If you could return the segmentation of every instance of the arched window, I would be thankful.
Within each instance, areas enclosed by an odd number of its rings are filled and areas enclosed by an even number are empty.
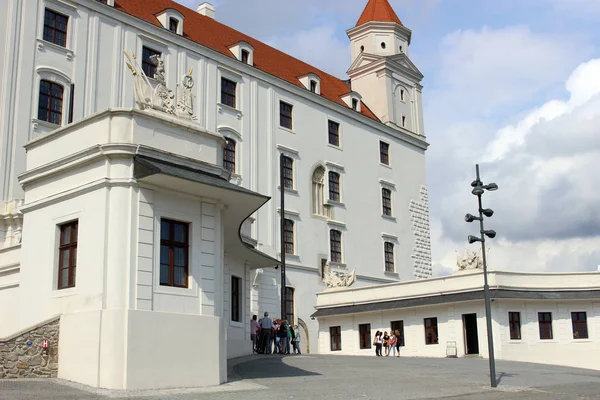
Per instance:
[[[340,176],[337,172],[330,171],[329,174],[329,198],[330,200],[339,202],[340,200]]]
[[[391,190],[387,189],[388,188],[383,188],[382,191],[382,198],[383,214],[387,216],[392,216],[392,209],[391,194]]]
[[[390,242],[385,242],[384,245],[385,268],[386,273],[387,272],[395,272],[394,265],[394,244]]]
[[[38,120],[45,121],[58,125],[60,125],[62,121],[63,99],[64,90],[63,86],[53,82],[45,80],[41,80],[40,84],[38,110]]]
[[[223,151],[223,167],[232,173],[235,173],[236,161],[235,152],[236,154],[236,142],[232,139],[226,139],[226,144]]]
[[[284,317],[288,322],[289,324],[293,325],[295,324],[294,317],[295,319],[294,310],[294,296],[295,292],[294,288],[286,287],[285,294],[285,311],[286,315]]]
[[[319,215],[324,215],[324,180],[325,170],[322,166],[315,169],[312,178],[312,193],[313,213]]]
[[[340,263],[342,262],[342,235],[340,231],[336,230],[330,230],[330,256],[331,262],[335,262]]]

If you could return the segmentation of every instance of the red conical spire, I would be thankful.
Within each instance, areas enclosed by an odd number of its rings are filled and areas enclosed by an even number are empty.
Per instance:
[[[393,9],[387,0],[369,0],[369,1],[359,19],[356,25],[357,26],[361,25],[365,23],[373,21],[378,22],[394,22],[402,25],[402,23]]]

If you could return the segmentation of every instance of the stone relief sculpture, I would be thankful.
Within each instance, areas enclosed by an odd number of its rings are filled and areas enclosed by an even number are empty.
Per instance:
[[[193,120],[197,119],[193,112],[194,108],[193,106],[194,96],[192,92],[192,89],[194,85],[194,82],[192,74],[193,70],[191,67],[187,74],[182,77],[181,83],[178,87],[177,94],[177,115],[182,118]]]
[[[258,289],[259,288],[258,279],[264,272],[264,270],[262,269],[257,269],[256,268],[255,273],[252,286],[254,289]]]
[[[465,249],[465,253],[457,253],[457,266],[459,271],[463,271],[475,269],[483,269],[483,262],[481,256],[476,252]]]
[[[125,52],[127,66],[131,72],[134,80],[134,90],[136,102],[141,110],[157,110],[191,120],[196,119],[193,115],[193,96],[192,89],[194,85],[191,68],[186,75],[183,76],[181,85],[178,85],[179,91],[177,99],[177,106],[175,104],[173,91],[167,87],[166,83],[164,61],[160,55],[154,55],[149,58],[152,64],[156,66],[156,70],[152,78],[157,82],[156,86],[153,85],[146,75],[138,62],[137,57],[131,50],[129,53]]]
[[[348,271],[333,270],[329,269],[325,274],[323,281],[326,283],[328,289],[334,288],[345,287],[350,287],[356,280],[356,270]]]

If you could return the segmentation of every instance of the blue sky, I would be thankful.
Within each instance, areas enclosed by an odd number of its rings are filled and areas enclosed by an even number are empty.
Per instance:
[[[495,269],[534,271],[572,271],[595,270],[600,263],[600,193],[600,178],[596,164],[600,156],[600,34],[600,0],[389,0],[399,17],[414,32],[409,56],[425,75],[424,86],[425,129],[430,148],[427,153],[428,182],[430,197],[434,273],[447,274],[455,268],[456,252],[464,250],[466,236],[476,229],[463,222],[463,214],[476,211],[475,198],[468,192],[476,163],[480,163],[484,180],[495,180],[501,189],[484,197],[486,205],[496,209],[496,215],[486,223],[498,231],[498,237],[490,243],[490,268]],[[342,78],[350,64],[349,43],[344,31],[353,27],[368,0],[305,0],[301,2],[278,0],[214,0],[218,20]],[[183,4],[195,9],[200,0],[180,0]]]

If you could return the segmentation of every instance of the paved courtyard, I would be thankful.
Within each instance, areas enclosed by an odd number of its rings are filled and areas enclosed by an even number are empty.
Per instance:
[[[217,388],[138,392],[111,392],[86,388],[80,385],[55,380],[49,381],[32,380],[14,381],[0,380],[0,400],[101,400],[113,398],[123,398],[143,400],[179,400],[278,399],[315,400],[325,396],[329,399],[459,399],[471,400],[480,399],[551,399],[600,399],[600,371],[596,371],[512,362],[497,362],[497,371],[501,382],[496,390],[489,389],[488,364],[486,360],[474,358],[447,359],[354,357],[342,356],[255,356],[236,360],[236,365],[230,366],[230,383]]]

